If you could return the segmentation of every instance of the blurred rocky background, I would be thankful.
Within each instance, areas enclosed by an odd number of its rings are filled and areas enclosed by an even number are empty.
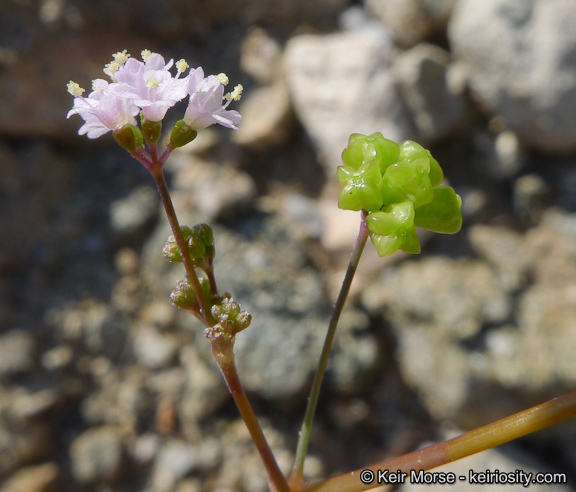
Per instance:
[[[210,222],[216,233],[218,283],[254,315],[253,326],[239,337],[237,350],[239,370],[282,467],[289,469],[311,379],[331,310],[358,227],[358,215],[337,210],[335,170],[349,134],[377,132],[393,140],[416,139],[430,148],[463,201],[465,228],[456,236],[423,237],[424,254],[379,259],[369,244],[343,316],[313,435],[306,473],[310,480],[357,468],[494,420],[575,388],[576,377],[576,4],[571,0],[141,0],[0,0],[0,492],[265,492],[268,487],[259,460],[213,362],[199,324],[170,306],[167,296],[184,271],[166,262],[160,252],[169,233],[150,177],[108,135],[93,141],[76,135],[80,118],[64,119],[73,101],[64,87],[71,78],[87,88],[115,52],[126,49],[136,57],[144,47],[204,68],[207,73],[227,72],[233,84],[243,83],[246,94],[237,106],[244,116],[239,132],[208,128],[192,145],[172,155],[167,169],[182,223]],[[576,422],[568,422],[459,464],[464,467],[563,471],[572,483],[537,490],[573,490],[576,477]],[[183,108],[168,112],[172,122],[181,116]]]

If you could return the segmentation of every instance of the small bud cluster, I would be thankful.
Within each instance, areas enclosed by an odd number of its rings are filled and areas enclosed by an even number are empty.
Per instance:
[[[189,279],[177,281],[175,289],[172,292],[170,296],[172,303],[177,307],[188,310],[201,319],[201,307]],[[208,279],[204,278],[199,279],[201,289],[206,299],[212,299],[212,296]]]
[[[194,266],[207,270],[211,267],[215,254],[214,242],[212,229],[206,224],[197,224],[190,228],[184,225],[180,228],[187,243],[189,256]],[[183,260],[175,239],[173,235],[171,235],[163,249],[164,256],[171,262],[181,263]]]
[[[350,136],[348,145],[341,156],[345,165],[338,167],[338,178],[342,188],[338,203],[340,208],[355,211],[364,210],[368,213],[366,221],[370,236],[380,256],[389,256],[399,249],[409,253],[420,253],[420,243],[415,231],[418,227],[440,233],[457,233],[462,226],[461,199],[450,186],[442,186],[443,171],[430,152],[415,142],[407,140],[399,145],[377,133],[368,136],[356,134]]]
[[[234,341],[236,334],[247,328],[251,322],[251,315],[245,311],[241,311],[240,305],[234,301],[230,294],[225,293],[223,297],[211,307],[211,314],[217,322],[215,325],[205,329],[204,334],[211,342],[218,342],[229,343]]]

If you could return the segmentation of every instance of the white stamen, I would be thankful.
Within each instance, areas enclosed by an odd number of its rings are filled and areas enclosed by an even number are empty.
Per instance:
[[[67,84],[67,89],[69,93],[75,97],[81,97],[85,90],[79,86],[80,85],[75,82],[71,81]]]
[[[217,77],[218,81],[224,86],[225,86],[229,83],[229,79],[227,75],[225,73],[221,73],[217,75]]]
[[[181,73],[188,69],[189,67],[188,63],[183,59],[182,59],[175,63],[177,71]]]
[[[121,52],[116,52],[118,53],[113,54],[113,58],[115,62],[116,62],[121,66],[123,66],[130,57],[131,55],[127,53],[126,49]]]
[[[238,84],[231,93],[228,93],[223,96],[223,99],[228,101],[232,100],[236,101],[240,100],[243,90],[243,86],[240,84]]]
[[[158,89],[159,85],[159,84],[158,80],[154,77],[151,77],[147,80],[146,85],[147,87],[154,90]]]

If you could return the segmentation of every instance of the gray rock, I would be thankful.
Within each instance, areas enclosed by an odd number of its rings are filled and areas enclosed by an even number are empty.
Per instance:
[[[365,6],[368,11],[380,20],[389,29],[397,43],[404,47],[410,47],[416,44],[427,36],[439,25],[445,22],[449,15],[455,0],[365,0]]]
[[[315,35],[305,35],[292,38],[287,45],[285,53],[285,70],[292,101],[297,114],[318,149],[328,175],[332,175],[336,166],[341,164],[340,156],[351,133],[371,134],[379,131],[386,137],[396,141],[407,139],[413,132],[408,114],[402,103],[389,68],[391,62],[397,51],[389,42],[385,33],[376,34],[372,28],[366,31],[342,33],[323,36]]]
[[[163,334],[150,327],[139,327],[134,334],[133,349],[137,360],[148,368],[155,369],[163,368],[169,366],[174,359],[178,349],[178,343],[170,334]]]
[[[478,338],[485,323],[503,323],[511,315],[512,303],[511,295],[503,288],[495,272],[486,264],[465,259],[456,261],[440,258],[429,258],[422,261],[409,261],[383,272],[378,281],[366,289],[361,297],[363,302],[373,313],[385,311],[398,341],[398,357],[403,379],[412,387],[417,389],[429,411],[438,418],[455,417],[465,404],[471,388],[475,364],[474,351],[465,348]]]
[[[260,84],[266,85],[279,80],[281,73],[282,49],[278,42],[274,39],[262,28],[253,27],[248,33],[242,44],[241,61],[240,59],[241,68]]]
[[[383,273],[376,284],[367,288],[362,297],[364,304],[374,313],[384,310],[398,341],[398,356],[403,379],[419,393],[429,412],[441,419],[454,419],[468,429],[517,411],[519,407],[549,399],[551,387],[559,392],[574,385],[576,378],[571,352],[576,343],[573,322],[575,316],[574,297],[576,290],[576,221],[573,215],[556,212],[545,214],[541,224],[522,235],[498,227],[476,226],[470,230],[470,240],[475,250],[488,262],[431,258],[418,262],[406,262]]]
[[[576,372],[570,361],[571,348],[576,342],[573,326],[573,322],[576,311],[573,300],[576,289],[576,265],[574,261],[576,250],[574,235],[576,221],[573,215],[552,212],[545,215],[540,226],[529,231],[524,239],[525,249],[532,258],[532,266],[535,283],[519,297],[517,311],[517,327],[491,333],[488,354],[492,370],[491,377],[507,388],[511,387],[520,388],[526,391],[540,391],[553,384],[573,385],[576,378]]]
[[[411,313],[412,317],[425,323],[431,323],[448,336],[456,340],[463,340],[479,333],[484,322],[498,323],[506,320],[511,313],[512,306],[507,291],[501,284],[496,273],[484,263],[465,259],[456,261],[436,257],[420,261],[408,261],[397,267],[384,271],[375,284],[367,288],[362,297],[363,302],[371,311],[380,309],[384,306],[389,306],[393,313]]]
[[[507,290],[512,291],[526,286],[531,270],[533,260],[526,247],[522,236],[506,228],[477,225],[470,228],[469,238],[473,247],[478,254],[492,264],[500,279],[501,283]]]
[[[0,473],[4,476],[27,463],[44,461],[49,459],[53,438],[47,420],[37,419],[25,422],[2,409],[2,417],[0,421]],[[12,395],[0,391],[0,400],[4,402]]]
[[[119,428],[103,426],[88,430],[73,441],[70,448],[70,457],[73,476],[77,482],[86,483],[100,481],[111,483],[117,479],[123,467],[123,459],[122,440]]]
[[[461,0],[457,4],[450,22],[449,36],[456,57],[468,65],[471,89],[488,111],[502,116],[513,131],[529,145],[550,151],[561,152],[576,149],[576,114],[570,109],[576,105],[576,82],[574,76],[576,69],[576,32],[570,28],[576,21],[576,11],[572,0],[534,0],[521,2],[516,0]]]
[[[135,460],[139,463],[147,465],[151,464],[158,453],[162,444],[160,436],[152,432],[148,432],[137,437],[130,451]]]
[[[71,364],[73,359],[74,353],[71,347],[63,344],[45,352],[42,357],[42,366],[48,371],[55,371],[63,369]]]
[[[134,365],[123,371],[117,369],[113,366],[107,370],[97,366],[105,365],[105,361],[96,359],[90,362],[90,371],[96,376],[98,383],[97,388],[91,391],[87,398],[82,401],[81,409],[84,420],[92,425],[105,423],[122,427],[132,427],[146,412],[150,412],[153,407],[154,402],[150,400],[149,394],[144,389],[150,375],[146,369],[141,366]]]
[[[175,485],[178,480],[195,471],[208,472],[214,470],[219,464],[221,457],[221,450],[218,441],[214,439],[207,439],[196,445],[191,444],[181,441],[175,440],[167,441],[159,452],[155,461],[152,479],[152,483],[155,490],[159,492],[173,490]]]
[[[256,194],[256,188],[252,179],[248,174],[236,169],[232,165],[219,164],[219,157],[215,156],[213,160],[194,155],[191,148],[177,149],[171,156],[166,166],[169,170],[174,172],[173,201],[177,195],[179,207],[188,210],[194,210],[201,216],[203,221],[210,222],[218,218],[233,218],[251,208]],[[229,159],[228,155],[225,162]]]
[[[76,320],[78,324],[76,328],[83,339],[84,345],[88,351],[94,354],[102,354],[112,360],[118,360],[122,355],[126,347],[127,329],[127,320],[117,313],[113,312],[107,305],[95,303],[88,303],[79,307],[82,317]]]
[[[140,232],[156,220],[158,213],[159,196],[156,190],[148,186],[142,186],[133,190],[128,197],[113,202],[110,207],[110,218],[111,226],[114,232],[122,237],[130,236]]]
[[[0,410],[7,412],[18,419],[27,420],[41,416],[43,413],[52,408],[60,401],[61,394],[52,381],[38,377],[27,381],[20,385],[9,386],[4,397],[4,403],[0,405]]]
[[[35,361],[35,345],[33,337],[26,331],[19,329],[13,329],[0,336],[0,377],[20,373],[27,372],[34,368]]]
[[[194,346],[189,345],[182,348],[181,353],[181,362],[185,369],[187,377],[185,387],[178,405],[178,412],[181,422],[193,424],[217,409],[225,402],[229,401],[230,397],[220,372],[212,360],[205,361]]]
[[[233,134],[233,142],[253,150],[263,151],[271,147],[285,143],[290,135],[293,119],[287,89],[282,81],[271,85],[259,88],[243,97],[239,110],[242,115],[242,122],[238,131]]]
[[[47,463],[39,465],[23,467],[6,480],[0,488],[0,492],[54,492],[56,489],[56,483],[60,473],[59,467],[54,463]]]
[[[461,88],[452,83],[449,74],[450,54],[438,47],[425,43],[421,43],[412,49],[399,55],[394,64],[394,71],[399,83],[402,95],[412,115],[413,120],[421,136],[428,141],[434,141],[444,137],[461,124],[466,114],[466,105]]]
[[[223,253],[216,265],[218,271],[225,275],[220,281],[222,288],[233,293],[235,298],[253,317],[251,326],[239,335],[235,347],[238,367],[247,388],[268,398],[295,396],[305,388],[314,369],[324,331],[328,320],[328,313],[322,280],[318,273],[303,265],[304,258],[300,245],[292,238],[286,237],[283,231],[267,231],[276,235],[272,249],[261,242],[242,242],[232,236],[222,238],[220,242]]]
[[[550,191],[548,186],[542,177],[536,174],[530,174],[519,177],[514,183],[513,196],[513,202],[514,212],[524,224],[531,225],[535,225],[539,223],[544,212],[545,206],[546,198]]]
[[[348,309],[344,310],[340,318],[331,356],[331,360],[327,375],[333,387],[337,388],[340,392],[348,395],[360,392],[365,389],[371,378],[366,378],[366,375],[373,371],[379,359],[379,344],[373,334],[368,331],[369,319],[363,311]]]

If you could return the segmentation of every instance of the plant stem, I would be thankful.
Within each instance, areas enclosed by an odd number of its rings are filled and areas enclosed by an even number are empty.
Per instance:
[[[213,322],[209,304],[202,290],[193,264],[188,253],[188,246],[181,230],[165,178],[162,165],[153,165],[149,169],[156,182],[157,187],[161,197],[169,223],[181,256],[195,295],[200,305],[204,322],[207,327],[212,326]]]
[[[316,373],[314,377],[306,411],[301,430],[296,452],[296,456],[290,479],[291,484],[298,485],[302,483],[304,463],[307,454],[312,424],[319,397],[321,387],[328,361],[338,322],[350,289],[351,284],[354,276],[368,236],[368,230],[366,224],[366,213],[362,210],[360,228],[340,292],[336,301],[330,322]]]
[[[239,379],[234,362],[233,343],[231,342],[223,345],[212,343],[213,353],[240,413],[259,452],[269,476],[270,481],[278,492],[290,492],[290,488],[275,459]],[[200,304],[204,323],[207,327],[211,327],[214,323],[208,302],[203,293],[193,264],[188,253],[188,246],[182,233],[163,172],[163,161],[167,156],[166,151],[160,160],[153,160],[146,166],[152,174],[156,182],[173,234],[195,294]],[[209,270],[210,285],[212,292],[216,294],[216,286],[212,267]]]
[[[280,469],[261,428],[240,381],[234,362],[232,342],[223,347],[213,344],[213,350],[214,356],[221,370],[230,392],[254,442],[260,455],[268,474],[270,482],[275,488],[276,492],[290,492],[290,488],[286,479]]]
[[[216,281],[214,273],[214,269],[212,264],[210,264],[209,267],[205,268],[204,270],[206,274],[210,284],[211,292],[213,295],[217,295],[218,293]]]
[[[411,470],[429,470],[477,453],[550,426],[572,417],[576,416],[576,391],[569,393],[497,421],[486,425],[449,440],[441,442],[405,455],[339,476],[305,488],[305,492],[358,492],[382,486],[375,482],[371,484],[365,485],[360,481],[359,474],[366,469],[372,470],[376,475],[380,470],[400,470],[409,474]]]

